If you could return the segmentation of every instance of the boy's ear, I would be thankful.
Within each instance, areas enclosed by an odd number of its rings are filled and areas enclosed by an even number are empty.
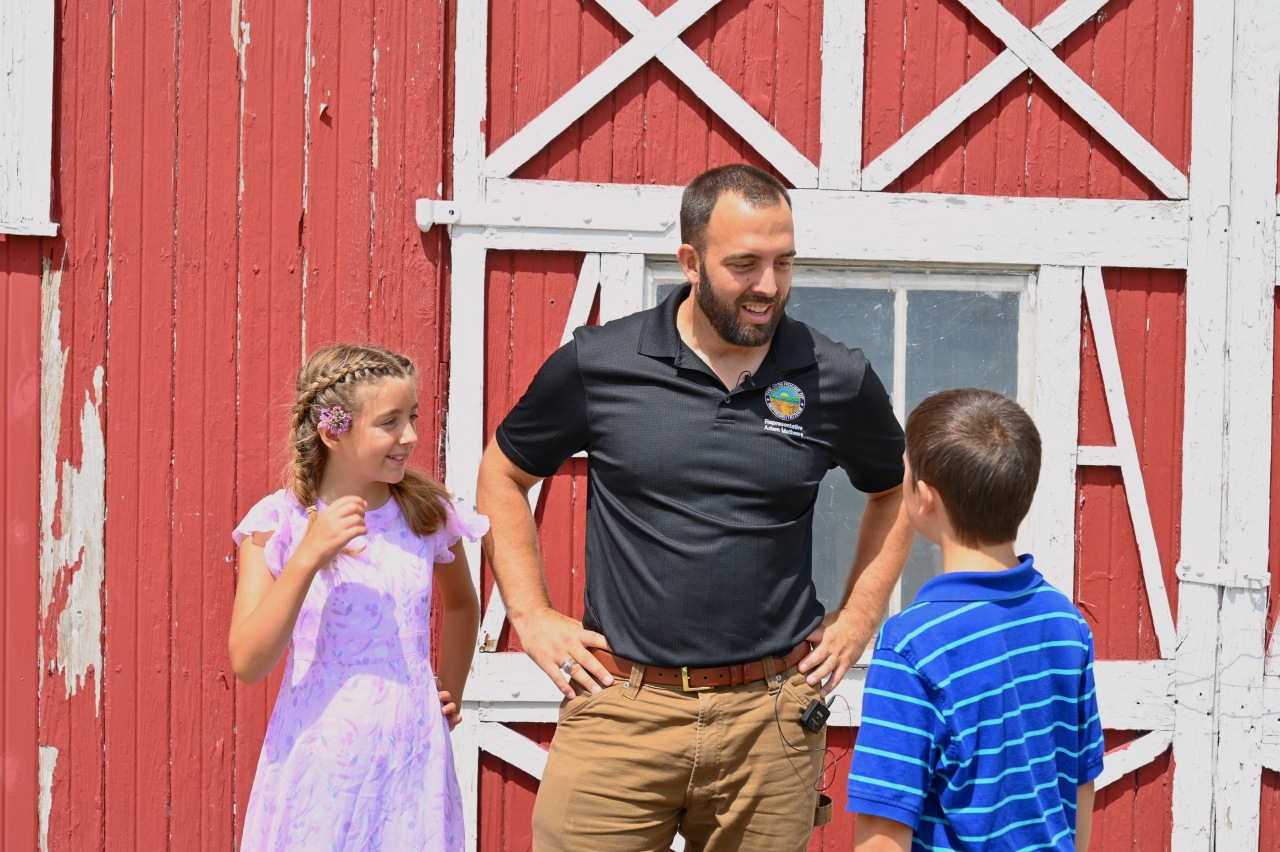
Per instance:
[[[917,492],[920,506],[919,511],[920,515],[925,516],[933,513],[937,510],[938,502],[938,494],[926,481],[920,480],[913,483]]]

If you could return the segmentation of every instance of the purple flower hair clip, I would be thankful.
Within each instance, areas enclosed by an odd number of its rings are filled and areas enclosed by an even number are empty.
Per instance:
[[[342,434],[349,430],[351,423],[351,417],[339,404],[329,408],[322,408],[320,412],[319,425],[327,428],[332,434]]]

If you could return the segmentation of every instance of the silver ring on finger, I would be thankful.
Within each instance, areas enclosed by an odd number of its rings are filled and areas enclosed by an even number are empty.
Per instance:
[[[579,663],[574,658],[570,657],[561,664],[559,668],[565,676],[567,678],[571,677],[574,670],[579,667]]]

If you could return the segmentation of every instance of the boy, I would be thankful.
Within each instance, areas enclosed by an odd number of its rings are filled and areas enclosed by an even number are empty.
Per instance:
[[[1042,579],[1030,555],[1016,556],[1012,541],[1032,502],[1040,468],[1041,444],[1035,424],[1017,403],[991,390],[959,389],[933,395],[915,409],[907,421],[904,505],[915,531],[943,549],[944,573],[923,585],[913,605],[884,623],[864,688],[863,716],[849,778],[848,809],[857,813],[856,852],[904,852],[916,846],[923,850],[1085,850],[1088,845],[1095,779],[1101,771],[1104,750],[1093,680],[1092,634],[1069,598]]]

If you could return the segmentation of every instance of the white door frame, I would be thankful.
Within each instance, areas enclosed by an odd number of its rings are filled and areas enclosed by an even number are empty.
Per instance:
[[[1271,389],[1272,313],[1276,271],[1276,148],[1280,92],[1280,11],[1272,0],[1221,0],[1194,4],[1193,171],[1189,181],[1053,54],[1051,49],[1096,13],[1105,0],[1070,0],[1030,31],[993,0],[961,0],[1009,49],[867,167],[860,168],[865,5],[861,0],[832,0],[824,6],[822,161],[811,164],[685,48],[678,35],[717,0],[681,0],[655,19],[634,0],[605,0],[603,7],[634,35],[628,44],[488,157],[483,133],[487,88],[487,1],[458,0],[453,201],[418,200],[418,224],[450,226],[452,238],[451,373],[446,440],[447,485],[461,501],[472,504],[483,439],[485,254],[489,249],[587,252],[565,333],[583,322],[599,285],[603,319],[639,309],[644,256],[676,253],[680,187],[511,180],[514,170],[651,57],[663,63],[793,183],[797,247],[806,259],[1038,266],[1037,311],[1037,361],[1066,367],[1036,378],[1035,404],[1045,443],[1045,464],[1032,537],[1043,564],[1073,565],[1077,465],[1115,465],[1124,478],[1161,660],[1099,662],[1096,673],[1105,728],[1151,731],[1110,756],[1101,782],[1108,783],[1175,748],[1173,850],[1256,849],[1261,767],[1280,768],[1279,678],[1263,675],[1271,406],[1257,404],[1260,388]],[[1136,201],[985,197],[878,192],[1028,67],[1172,200]],[[1179,620],[1175,631],[1162,577],[1100,267],[1187,269],[1187,341]],[[454,749],[468,816],[468,849],[475,849],[479,753],[487,750],[538,778],[545,763],[545,751],[505,726],[504,722],[554,722],[561,695],[523,654],[480,653],[474,666]],[[1077,447],[1081,299],[1091,315],[1117,447]],[[506,614],[495,592],[478,642],[492,652]],[[839,690],[858,713],[865,671],[856,671]],[[479,548],[467,548],[478,583]]]

